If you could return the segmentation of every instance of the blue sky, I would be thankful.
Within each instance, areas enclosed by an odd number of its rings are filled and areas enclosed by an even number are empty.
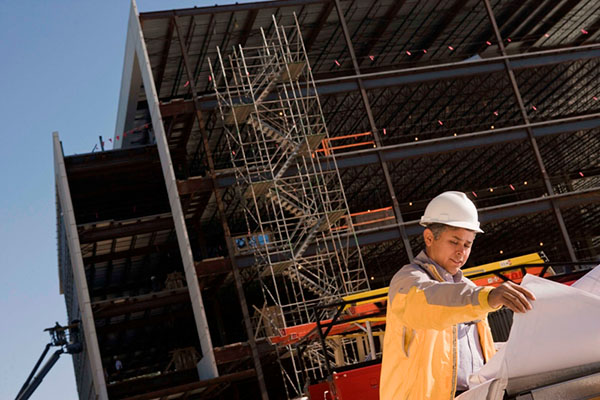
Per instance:
[[[2,273],[0,283],[0,399],[14,398],[50,338],[43,330],[56,322],[66,323],[64,298],[59,295],[56,246],[55,205],[52,148],[52,132],[58,130],[66,155],[91,152],[100,135],[107,138],[114,134],[130,4],[128,0],[92,2],[86,1],[0,0],[0,178],[0,264]],[[31,399],[77,399],[75,380],[70,356],[62,356]],[[138,0],[139,11],[147,11],[230,3],[222,1]]]

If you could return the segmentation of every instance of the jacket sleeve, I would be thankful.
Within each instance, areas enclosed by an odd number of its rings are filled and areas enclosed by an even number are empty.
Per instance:
[[[432,329],[441,330],[456,324],[485,318],[488,313],[495,310],[488,304],[488,296],[493,287],[478,287],[466,282],[453,283],[433,281],[425,272],[415,269],[409,268],[407,272],[401,271],[394,278],[390,286],[390,301],[391,311],[398,316],[406,326],[415,329]]]

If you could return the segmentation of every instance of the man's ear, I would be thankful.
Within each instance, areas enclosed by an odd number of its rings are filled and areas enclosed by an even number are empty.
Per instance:
[[[427,247],[431,246],[434,240],[434,235],[432,231],[430,229],[426,228],[423,233],[423,236],[425,244]]]

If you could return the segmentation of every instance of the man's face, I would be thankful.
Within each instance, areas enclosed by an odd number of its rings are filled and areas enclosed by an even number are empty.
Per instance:
[[[470,254],[472,245],[475,237],[475,232],[461,228],[457,228],[449,227],[443,231],[438,239],[435,239],[433,232],[427,228],[424,232],[424,238],[427,249],[427,255],[434,261],[452,275],[455,275],[458,271],[466,262]]]

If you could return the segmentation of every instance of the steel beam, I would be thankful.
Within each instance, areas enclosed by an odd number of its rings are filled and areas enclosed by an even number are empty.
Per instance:
[[[87,229],[80,229],[79,237],[82,244],[91,243],[123,237],[136,235],[164,230],[172,229],[174,225],[171,216],[168,216],[140,222],[123,224],[124,220],[118,223],[107,227]]]
[[[176,14],[181,17],[187,16],[206,15],[222,13],[258,10],[264,9],[267,7],[271,9],[275,8],[303,6],[313,4],[318,4],[327,3],[333,0],[277,0],[279,1],[258,2],[234,4],[206,7],[197,7],[184,9],[161,11],[140,13],[140,20],[148,20],[170,18]]]
[[[248,345],[242,342],[243,343],[237,343],[215,348],[215,356],[219,364],[224,364],[242,360],[252,357],[252,355]],[[257,344],[260,354],[263,356],[270,353],[274,350],[274,346],[269,343],[267,339],[261,339]]]
[[[92,307],[95,319],[108,318],[152,309],[180,303],[189,302],[189,294],[186,288],[174,290],[159,292],[153,294],[110,300],[92,303]]]
[[[160,104],[160,108],[161,114],[164,118],[181,114],[191,114],[195,111],[192,101],[183,101],[182,99],[178,99],[170,102]]]
[[[478,210],[479,218],[482,223],[487,223],[533,214],[552,211],[554,202],[561,208],[578,206],[583,204],[596,203],[600,202],[600,187],[591,189],[550,196],[541,197],[492,207],[482,208]],[[358,245],[363,246],[380,243],[392,240],[400,240],[401,237],[395,224],[391,224],[386,226],[382,227],[359,231],[355,233]],[[417,235],[422,233],[423,229],[419,224],[419,220],[404,222],[405,230],[409,236]],[[255,261],[254,256],[242,256],[237,258],[239,267],[249,267],[253,265]],[[313,255],[316,251],[315,245],[312,245],[306,251],[305,255]],[[351,247],[355,246],[356,241],[349,241]]]
[[[244,24],[244,26],[240,34],[241,38],[239,45],[243,47],[245,45],[250,34],[258,13],[260,11],[257,9],[251,9],[253,10],[249,10],[248,15]]]
[[[501,128],[456,136],[388,146],[341,154],[335,157],[339,168],[345,168],[361,166],[377,162],[375,153],[380,152],[386,161],[394,161],[443,153],[465,150],[482,146],[488,146],[528,139],[527,132],[527,127],[531,128],[534,137],[538,138],[570,132],[600,128],[600,112],[583,117],[575,117],[516,126],[515,127]],[[323,167],[326,171],[332,167],[325,161]]]
[[[195,263],[197,274],[199,278],[217,275],[225,273],[232,272],[232,268],[231,263],[229,258],[221,258],[217,259],[212,259],[200,261]]]
[[[254,370],[243,371],[224,375],[220,377],[172,387],[143,394],[128,397],[124,400],[147,400],[159,398],[167,398],[175,394],[184,394],[184,399],[186,393],[209,387],[216,385],[230,384],[232,382],[248,379],[256,374]]]
[[[76,178],[95,177],[99,175],[116,173],[113,169],[117,169],[120,175],[124,172],[139,170],[141,168],[148,169],[149,165],[160,163],[155,145],[142,147],[118,150],[107,152],[90,153],[65,157],[65,164],[69,178]]]
[[[196,192],[200,192],[213,191],[214,187],[213,183],[209,177],[192,177],[186,180],[180,180],[177,182],[178,190],[180,195],[185,195],[192,194]]]
[[[357,58],[360,63],[365,60],[365,57],[369,55],[377,43],[388,28],[391,23],[395,20],[396,15],[402,7],[405,4],[406,0],[396,0],[388,7],[382,20],[377,26],[374,32],[371,37],[367,43],[361,50]]]
[[[447,10],[439,23],[427,30],[429,34],[414,47],[416,50],[425,50],[430,48],[456,17],[469,0],[455,0],[454,4]],[[413,58],[413,62],[420,60],[425,53],[421,51],[418,51]]]
[[[308,53],[312,47],[319,33],[322,29],[326,22],[332,10],[334,5],[333,1],[323,4],[323,7],[317,19],[316,25],[310,32],[307,36],[307,38],[304,42],[306,52]]]
[[[487,74],[504,71],[504,61],[508,61],[512,70],[540,67],[600,57],[600,44],[540,51],[523,54],[507,55],[472,61],[456,62],[436,65],[370,73],[361,73],[353,75],[339,76],[333,78],[316,80],[317,91],[320,96],[331,95],[361,90],[356,79],[362,79],[365,89],[369,90],[444,79],[452,79],[481,74]],[[202,110],[212,110],[218,106],[214,95],[204,95],[199,98]],[[266,99],[274,99],[272,94]]]
[[[535,48],[538,44],[544,38],[544,34],[548,32],[567,15],[569,14],[574,7],[580,3],[580,0],[563,0],[562,4],[558,3],[552,4],[555,8],[554,12],[545,15],[534,30],[528,32],[526,38],[520,43],[519,48],[525,51],[531,47]]]
[[[468,62],[459,62],[391,71],[361,74],[359,75],[363,80],[366,90],[444,79],[453,79],[480,74],[486,74],[504,71],[504,60],[509,62],[513,70],[539,67],[592,58],[600,57],[600,45],[591,45],[584,47],[542,51],[533,53],[501,56]],[[357,83],[352,81],[358,76],[346,76],[327,79],[323,79],[316,82],[319,95],[325,95],[359,90]]]
[[[587,35],[583,35],[575,41],[575,45],[579,45],[587,43],[592,43],[597,41],[600,34],[600,18],[597,18],[592,25],[587,28],[588,33]]]
[[[489,146],[527,139],[527,125],[520,125],[511,127],[500,128],[456,136],[387,146],[343,153],[335,156],[337,165],[340,169],[361,167],[380,162],[377,153],[381,153],[385,161],[396,161],[450,152],[462,151],[482,146]],[[549,121],[538,122],[529,124],[533,132],[534,137],[539,138],[583,130],[600,129],[600,113],[583,116],[565,118]],[[218,187],[222,188],[234,185],[235,181],[234,173],[230,171],[218,173],[216,182]],[[330,158],[326,158],[321,161],[321,169],[327,171],[334,168]],[[198,185],[203,185],[202,180],[207,178],[199,178]]]
[[[536,6],[531,11],[524,15],[517,26],[511,32],[506,34],[506,37],[521,38],[525,39],[530,37],[535,28],[540,22],[549,17],[553,8],[557,6],[560,0],[555,0],[553,1],[545,1],[533,2]]]
[[[509,62],[505,58],[504,63],[505,70],[508,76],[515,98],[517,101],[522,118],[526,126],[527,137],[533,152],[544,183],[547,194],[550,196],[554,196],[554,191],[537,143],[537,140],[530,125],[530,121],[513,71]],[[557,222],[565,245],[571,258],[572,263],[577,261],[577,259],[558,204],[553,202],[553,210]],[[489,0],[484,0],[485,8],[494,31],[498,45],[502,55],[506,56],[506,52],[500,32]]]
[[[90,295],[86,278],[82,256],[81,249],[71,197],[61,144],[59,140],[58,132],[53,132],[53,139],[54,164],[55,172],[55,182],[61,213],[58,217],[62,219],[65,227],[67,242],[75,287],[74,291],[77,295],[77,300],[85,344],[86,357],[89,361],[89,366],[91,373],[91,379],[96,398],[100,400],[108,400],[107,390],[102,365],[101,357],[91,305]]]
[[[170,18],[166,41],[164,45],[160,63],[158,70],[157,78],[156,83],[156,90],[160,95],[160,92],[166,68],[170,47],[173,37],[174,27],[173,20]]]
[[[411,263],[414,257],[408,236],[404,230],[403,219],[387,163],[382,156],[381,153],[377,153],[378,160],[381,167],[392,203],[392,207],[397,221],[397,228],[402,238],[403,244],[408,257]],[[382,143],[381,138],[373,116],[373,114],[367,94],[361,78],[357,78],[356,82],[359,87],[362,101],[366,112],[373,137],[377,148],[382,148]],[[353,64],[356,75],[360,75],[360,68],[355,53],[354,48],[341,6],[340,0],[335,0],[335,6],[345,39]]]

